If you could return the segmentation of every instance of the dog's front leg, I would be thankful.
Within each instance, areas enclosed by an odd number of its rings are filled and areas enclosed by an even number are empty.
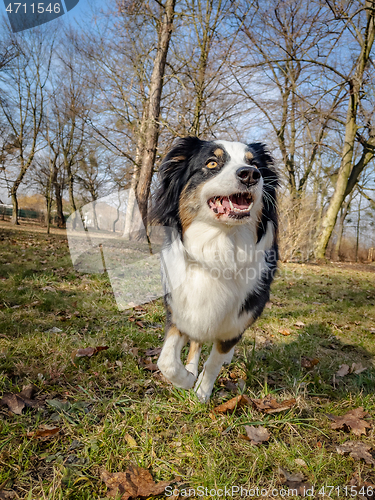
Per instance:
[[[186,389],[192,388],[197,376],[197,368],[194,374],[187,370],[181,361],[181,351],[188,339],[186,335],[181,333],[173,324],[167,332],[164,344],[157,363],[158,366],[163,375],[174,385],[181,388]],[[195,354],[192,359],[194,366],[198,364]],[[189,362],[189,368],[191,365]]]
[[[228,364],[231,362],[234,352],[234,345],[231,347],[227,346],[227,342],[216,341],[213,346],[210,354],[199,376],[194,389],[200,402],[207,402],[211,395],[214,384],[223,364]],[[229,347],[228,351],[225,350]]]

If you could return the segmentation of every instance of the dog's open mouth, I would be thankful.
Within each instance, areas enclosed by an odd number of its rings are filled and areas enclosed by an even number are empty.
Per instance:
[[[209,207],[215,214],[226,215],[230,217],[240,218],[241,217],[249,216],[251,209],[253,205],[253,199],[250,193],[239,193],[228,196],[216,196],[209,199],[208,202]]]

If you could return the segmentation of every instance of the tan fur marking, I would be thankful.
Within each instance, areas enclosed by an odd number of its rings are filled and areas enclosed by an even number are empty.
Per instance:
[[[224,152],[221,148],[217,148],[214,152],[214,155],[220,158],[223,156]]]
[[[178,329],[175,325],[171,325],[171,326],[168,330],[165,338],[167,338],[175,335],[182,336],[181,332]]]
[[[185,187],[181,194],[180,199],[179,214],[182,226],[182,233],[184,233],[193,221],[199,208],[199,196],[200,188],[193,190],[187,194]]]
[[[190,347],[189,352],[187,358],[186,364],[189,364],[192,360],[197,352],[199,352],[201,348],[201,344],[195,341],[191,341],[190,343]]]
[[[245,157],[247,160],[251,160],[253,159],[253,155],[250,151],[246,151],[248,152],[245,152]]]
[[[181,155],[182,156],[177,156],[172,158],[170,161],[177,162],[178,162],[186,160],[186,157]]]

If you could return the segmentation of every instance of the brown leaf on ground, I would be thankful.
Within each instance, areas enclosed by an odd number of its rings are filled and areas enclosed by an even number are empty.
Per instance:
[[[9,410],[16,414],[21,415],[22,413],[23,408],[26,406],[24,400],[16,394],[6,393],[5,393],[0,401],[0,405],[4,406],[8,406]]]
[[[360,500],[372,500],[373,496],[373,492],[375,489],[375,485],[368,481],[362,481],[357,471],[353,475],[353,476],[349,482],[349,486],[351,487],[351,491],[356,492],[358,496],[354,496]],[[364,495],[361,493],[369,493]]]
[[[308,369],[310,369],[317,365],[319,363],[319,359],[315,358],[310,358],[303,356],[301,358],[301,367]]]
[[[279,333],[283,335],[283,336],[287,336],[291,335],[292,331],[286,328],[283,329],[279,329],[278,332]]]
[[[298,321],[293,325],[299,328],[302,328],[306,326],[302,321]]]
[[[146,309],[145,309],[141,306],[139,305],[137,305],[133,307],[133,309],[140,312],[145,313],[147,312]]]
[[[352,431],[355,435],[359,436],[362,434],[366,434],[366,429],[371,427],[370,423],[362,419],[369,415],[362,407],[360,407],[355,409],[351,410],[342,416],[330,416],[335,421],[331,423],[331,428],[337,430],[343,430],[347,432]]]
[[[146,349],[145,354],[145,355],[149,357],[150,356],[156,356],[160,354],[162,349],[162,347],[157,347],[155,348],[150,348]]]
[[[345,364],[341,364],[343,365],[340,365],[339,370],[335,373],[336,377],[343,377],[350,373],[350,369],[349,365]]]
[[[375,461],[369,451],[372,447],[372,446],[361,441],[347,441],[336,448],[337,452],[342,455],[348,454],[357,461],[363,459],[367,464],[371,465],[375,465]]]
[[[294,398],[282,401],[283,402],[279,403],[270,395],[269,395],[263,399],[253,399],[251,400],[256,410],[262,411],[269,414],[273,413],[277,413],[289,409],[295,405],[296,401]]]
[[[365,367],[359,362],[360,363],[352,363],[351,369],[351,373],[358,374],[362,373],[364,371],[368,369]]]
[[[293,474],[288,472],[285,468],[279,467],[278,471],[281,477],[282,482],[286,485],[289,490],[295,490],[298,497],[299,496],[305,497],[308,489],[309,491],[312,487],[311,484],[305,481],[305,476],[301,473],[297,473]]]
[[[220,378],[218,381],[222,387],[223,386],[227,391],[233,392],[237,392],[238,391],[238,387],[237,386],[232,380],[225,378]]]
[[[151,357],[147,357],[149,358],[139,358],[138,362],[141,367],[152,372],[155,372],[159,370],[157,364],[153,363]]]
[[[19,498],[15,491],[9,490],[0,490],[0,500],[12,500],[18,498]]]
[[[110,473],[105,470],[101,470],[101,478],[105,483],[108,488],[107,496],[111,498],[119,498],[122,500],[127,500],[131,498],[135,499],[141,497],[147,497],[162,494],[170,483],[166,481],[155,483],[149,471],[137,466],[129,466],[126,472]]]
[[[223,414],[232,412],[245,406],[250,406],[252,401],[248,396],[244,395],[239,395],[214,408],[213,412]]]
[[[260,444],[269,440],[270,435],[268,431],[265,427],[261,426],[257,426],[259,427],[245,425],[245,428],[247,435],[248,440],[254,445],[256,445]]]
[[[138,324],[136,325],[143,329],[144,327],[144,323],[142,321],[138,320],[134,322],[136,323],[134,324]]]
[[[129,349],[129,353],[133,355],[132,356],[136,358],[138,355],[139,348],[138,347],[134,347]]]
[[[124,436],[125,439],[128,444],[131,448],[137,448],[138,445],[137,444],[136,440],[128,433],[127,432]]]
[[[36,432],[28,432],[27,435],[28,438],[37,438],[43,440],[45,440],[57,434],[60,430],[60,428],[53,426],[46,425],[42,425]]]
[[[75,358],[86,357],[91,357],[101,351],[109,349],[109,347],[107,346],[98,346],[96,347],[91,347],[83,348],[76,350],[72,352],[71,357],[74,364],[74,360]]]
[[[34,396],[38,389],[32,384],[23,387],[22,392],[14,394],[12,393],[4,393],[3,397],[0,401],[0,405],[4,406],[8,406],[9,410],[16,414],[21,415],[22,411],[25,407],[40,408],[43,406],[43,402],[33,399]]]

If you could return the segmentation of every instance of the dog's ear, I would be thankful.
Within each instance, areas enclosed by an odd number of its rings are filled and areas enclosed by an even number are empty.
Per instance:
[[[264,235],[267,229],[267,224],[269,220],[273,223],[275,231],[275,235],[277,235],[278,224],[277,209],[276,190],[279,184],[279,180],[277,172],[275,168],[273,159],[271,155],[264,144],[259,143],[248,144],[249,149],[253,152],[255,159],[256,157],[257,166],[262,175],[264,183],[263,186],[263,206],[261,218],[258,225],[257,234],[257,241],[259,242]]]
[[[178,140],[174,147],[170,150],[162,162],[159,169],[159,184],[153,197],[152,209],[150,216],[152,223],[156,223],[181,230],[181,222],[179,218],[179,200],[181,192],[191,175],[189,167],[190,161],[193,156],[204,142],[196,137],[186,137]]]

